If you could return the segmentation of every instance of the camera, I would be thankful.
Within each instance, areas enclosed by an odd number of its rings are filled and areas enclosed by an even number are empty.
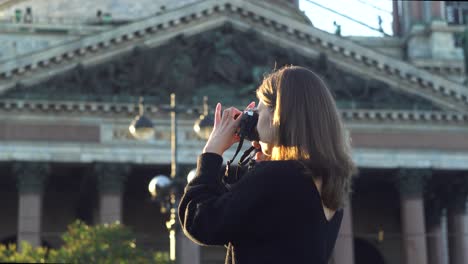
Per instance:
[[[245,110],[244,110],[240,123],[237,134],[238,134],[242,140],[242,138],[246,139],[250,141],[259,141],[259,136],[258,132],[256,128],[258,120],[259,115],[258,114],[258,110],[255,108],[250,108]]]
[[[258,132],[256,128],[259,116],[257,108],[250,108],[245,110],[244,110],[243,114],[241,118],[239,126],[236,133],[240,138],[240,140],[235,153],[232,159],[227,162],[225,174],[226,177],[229,177],[229,169],[231,164],[241,149],[245,138],[250,141],[259,141],[259,136]],[[252,145],[252,147],[245,151],[238,163],[238,168],[245,165],[247,161],[248,162],[252,160],[252,157],[249,158],[248,156],[251,152],[255,153],[255,149]],[[238,179],[237,169],[235,178]]]

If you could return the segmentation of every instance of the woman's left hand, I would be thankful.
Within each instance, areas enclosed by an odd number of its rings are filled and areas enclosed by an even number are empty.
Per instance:
[[[215,110],[214,125],[213,130],[203,150],[203,153],[209,152],[214,153],[221,155],[235,143],[239,141],[240,139],[236,133],[239,126],[243,112],[233,107],[228,108],[224,110],[221,117],[221,111],[222,107],[220,103],[218,103]],[[254,107],[255,103],[253,102],[246,108]]]

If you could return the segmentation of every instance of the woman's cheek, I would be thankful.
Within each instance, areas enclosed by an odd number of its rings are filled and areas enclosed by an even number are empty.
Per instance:
[[[267,136],[267,127],[265,125],[265,119],[261,116],[260,116],[258,121],[257,128],[259,134],[260,140],[264,141],[264,143]]]
[[[274,136],[273,135],[273,128],[270,124],[269,120],[265,119],[259,119],[259,124],[257,127],[259,134],[260,140],[266,143],[272,143],[273,141]]]

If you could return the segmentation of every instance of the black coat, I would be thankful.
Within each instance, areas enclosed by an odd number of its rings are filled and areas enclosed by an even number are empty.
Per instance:
[[[184,233],[195,242],[201,245],[227,245],[226,264],[283,264],[287,263],[300,264],[326,264],[334,247],[343,215],[343,210],[338,210],[330,221],[326,220],[319,193],[311,177],[303,175],[301,165],[296,161],[263,161],[258,164],[229,189],[223,184],[219,175],[223,160],[221,156],[211,153],[206,153],[199,156],[198,160],[196,177],[187,185],[179,206],[179,217]]]

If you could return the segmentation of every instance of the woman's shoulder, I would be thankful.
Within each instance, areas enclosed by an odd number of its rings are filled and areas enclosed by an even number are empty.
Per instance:
[[[301,199],[304,197],[320,198],[315,193],[314,184],[312,178],[308,173],[302,161],[296,160],[281,160],[279,161],[263,161],[256,164],[255,168],[246,175],[247,177],[252,176],[253,185],[265,187],[265,189],[274,190],[273,194],[277,196],[285,197],[286,194],[287,199]],[[292,194],[296,195],[288,196]]]
[[[257,162],[254,168],[267,169],[273,169],[271,168],[278,169],[295,169],[293,168],[299,169],[301,165],[301,163],[297,160],[270,160],[266,161]]]
[[[299,174],[303,174],[303,168],[304,168],[300,162],[296,160],[276,160],[274,161],[266,161],[258,162],[254,167],[252,171],[254,174],[261,175],[265,175],[271,178],[276,176],[281,177]]]

